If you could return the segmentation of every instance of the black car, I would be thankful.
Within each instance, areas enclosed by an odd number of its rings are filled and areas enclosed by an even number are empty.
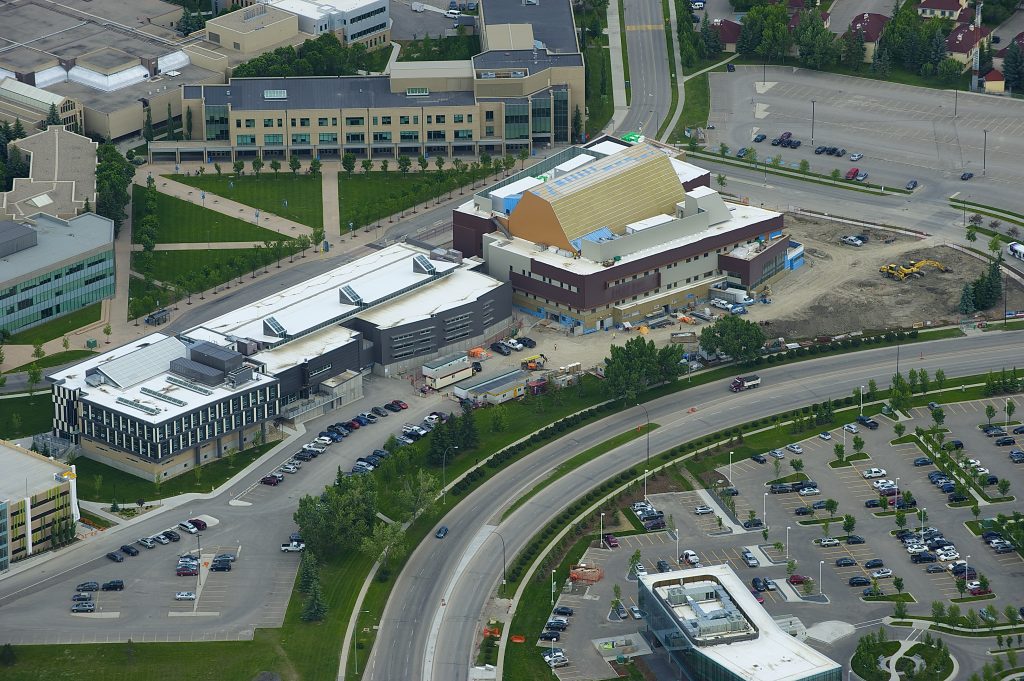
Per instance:
[[[771,141],[771,145],[774,146],[780,146],[781,142],[781,140],[777,138],[773,138]]]
[[[853,534],[852,534],[847,537],[846,544],[864,544],[865,540],[862,536]]]
[[[980,481],[983,486],[988,486],[999,483],[998,477],[994,475],[989,474]]]
[[[766,583],[764,579],[760,577],[754,577],[751,582],[752,586],[756,591],[761,592],[765,592],[768,588]]]
[[[919,457],[914,459],[913,464],[916,467],[920,467],[932,465],[933,462],[929,458],[925,457]]]
[[[654,519],[644,523],[645,529],[649,531],[664,529],[666,528],[666,522],[662,519]]]
[[[567,630],[568,626],[566,623],[558,621],[550,621],[546,623],[545,628],[546,631],[552,631],[563,632]]]
[[[827,502],[826,500],[819,500],[812,503],[812,509],[819,510],[825,510]]]
[[[864,564],[864,568],[871,569],[880,568],[884,567],[884,563],[882,559],[871,559]]]
[[[806,516],[814,514],[814,510],[809,507],[805,506],[799,506],[794,510],[795,515],[800,516]]]
[[[371,412],[379,417],[386,417],[390,414],[383,407],[375,406],[370,409]]]
[[[539,640],[543,641],[547,641],[556,642],[560,641],[560,633],[557,631],[546,630],[539,635]]]
[[[124,561],[124,557],[118,553],[114,552],[110,552],[105,555],[111,561],[119,563]]]
[[[124,584],[123,580],[112,580],[104,583],[101,588],[102,591],[122,591],[124,588]]]
[[[986,541],[992,539],[1003,539],[1003,535],[999,532],[993,531],[986,531],[981,535],[981,539]]]
[[[471,363],[471,367],[474,374],[482,371],[482,365],[479,361],[475,361]]]
[[[905,186],[906,190],[911,191],[915,189],[919,186],[919,182],[916,180],[911,180]]]
[[[767,458],[761,454],[755,454],[750,459],[760,464],[767,464]]]
[[[819,146],[815,148],[814,152],[817,156],[818,155],[824,154],[827,149],[827,147],[823,146]]]
[[[531,349],[536,347],[536,342],[532,339],[528,337],[520,337],[516,339],[523,345],[527,348]]]
[[[215,561],[211,563],[210,570],[219,572],[222,571],[231,571],[232,567],[230,561],[224,560],[219,561]]]
[[[963,181],[967,181],[973,178],[974,174],[971,172],[965,172],[959,177]]]
[[[955,439],[947,442],[943,444],[943,449],[947,450],[958,449],[963,449],[964,445],[962,441]]]
[[[1013,434],[1024,434],[1024,425],[1020,426],[1016,426],[1012,431]]]
[[[721,490],[721,496],[739,496],[739,491],[734,487],[728,487]]]
[[[789,147],[793,149],[796,149],[800,147],[802,143],[801,140],[789,140]]]
[[[87,602],[92,601],[92,593],[77,593],[72,596],[72,602]]]
[[[727,63],[727,72],[735,72],[735,65],[731,63]]]
[[[658,560],[656,565],[659,572],[660,573],[671,571],[671,567],[667,560],[662,559]]]
[[[1014,438],[1006,436],[997,438],[994,444],[998,446],[1008,446],[1015,445],[1016,443]]]
[[[139,554],[139,550],[130,545],[121,545],[120,550],[129,556],[136,556]]]
[[[163,531],[163,535],[172,542],[176,542],[180,541],[180,535],[176,532],[172,530],[168,530],[164,532]]]
[[[880,500],[876,498],[865,500],[864,505],[867,508],[880,508],[881,506]]]
[[[777,494],[790,493],[794,491],[793,487],[787,483],[783,483],[779,484],[775,484],[771,485],[769,490],[771,494]]]
[[[870,579],[864,576],[857,576],[849,578],[848,582],[849,586],[853,587],[857,587],[870,586],[871,582]]]
[[[937,538],[927,542],[927,545],[926,545],[929,550],[933,551],[951,546],[953,546],[953,543],[943,538]]]
[[[553,614],[560,616],[571,616],[575,613],[572,607],[566,606],[558,606],[553,609]]]
[[[951,503],[956,503],[963,502],[968,500],[968,496],[962,493],[957,492],[953,492],[948,495],[948,501]]]
[[[92,581],[81,583],[75,587],[75,591],[82,592],[96,591],[100,588],[98,582]]]
[[[902,497],[897,498],[895,505],[895,509],[902,510],[908,508],[915,508],[919,505],[916,499],[912,497],[910,498],[909,502],[901,496]]]
[[[753,138],[753,142],[758,143],[762,142],[768,137],[764,134],[758,134]]]
[[[499,343],[495,342],[489,346],[491,350],[495,352],[504,356],[507,356],[511,354],[511,350],[503,345]]]
[[[913,563],[933,563],[938,560],[936,554],[929,552],[923,552],[925,553],[912,554],[911,559]]]
[[[856,566],[857,562],[853,558],[847,557],[836,559],[835,563],[836,567],[847,567]]]
[[[791,483],[791,490],[798,492],[803,489],[808,488],[813,488],[818,487],[818,483],[813,480],[807,480],[803,481],[799,481]]]
[[[746,529],[758,528],[763,527],[763,520],[756,518],[752,519],[749,519],[743,522],[743,527]]]

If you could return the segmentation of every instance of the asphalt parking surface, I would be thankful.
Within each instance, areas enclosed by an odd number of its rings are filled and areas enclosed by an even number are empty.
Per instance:
[[[681,551],[696,550],[703,565],[728,563],[749,585],[754,577],[771,578],[779,588],[761,593],[765,608],[774,616],[794,615],[807,627],[828,620],[844,620],[857,630],[874,628],[893,611],[893,603],[862,601],[863,587],[848,587],[850,577],[872,575],[864,563],[876,558],[904,580],[904,589],[918,601],[907,605],[912,614],[928,615],[935,599],[948,606],[960,595],[951,573],[926,573],[927,564],[913,564],[904,546],[891,535],[897,528],[893,516],[875,516],[882,510],[865,508],[864,502],[879,496],[861,472],[874,466],[886,469],[889,480],[898,477],[900,489],[910,489],[927,515],[923,525],[939,529],[976,571],[989,579],[996,598],[959,603],[962,612],[992,605],[1001,613],[1007,605],[1022,606],[1014,586],[1024,574],[1024,562],[1017,553],[997,555],[963,524],[973,518],[969,508],[949,508],[946,497],[926,479],[935,466],[914,467],[913,460],[924,454],[914,445],[889,445],[894,435],[889,420],[882,418],[878,430],[858,429],[870,458],[836,470],[827,465],[834,459],[833,446],[843,441],[842,426],[830,429],[831,442],[814,435],[798,442],[803,448],[804,473],[819,483],[822,496],[802,497],[794,493],[764,496],[766,482],[775,476],[772,464],[759,464],[749,459],[732,462],[732,480],[742,493],[736,498],[740,519],[747,517],[741,509],[767,509],[769,540],[764,542],[759,530],[722,533],[715,515],[727,516],[717,504],[710,503],[716,514],[694,516],[693,507],[707,503],[705,493],[687,492],[651,495],[651,502],[678,526],[678,541],[670,530],[619,537],[619,548],[589,549],[584,560],[604,568],[604,578],[582,595],[563,595],[558,602],[576,607],[573,625],[559,643],[573,664],[558,673],[561,678],[592,678],[605,664],[590,642],[593,638],[638,630],[644,623],[608,621],[608,613],[615,583],[621,586],[626,609],[636,602],[635,578],[629,575],[629,557],[638,549],[649,572],[657,572],[656,561],[665,560],[676,570]],[[970,457],[979,459],[998,476],[1009,475],[1017,492],[1024,488],[1024,465],[1017,467],[1006,458],[1009,447],[997,447],[976,428],[985,421],[984,404],[1002,404],[999,399],[944,405],[949,438],[963,439]],[[864,537],[865,543],[820,547],[821,525],[802,526],[797,521],[828,516],[822,509],[813,516],[795,516],[795,509],[829,497],[840,503],[828,535],[843,536],[842,516],[848,512],[857,519],[853,532]],[[817,583],[821,571],[820,591],[829,599],[827,605],[802,598],[803,592],[786,584],[786,558],[796,561],[796,573],[810,577]],[[808,638],[808,642],[838,660],[847,658],[862,632],[829,645]],[[930,411],[919,407],[905,423],[908,431],[931,424]],[[981,518],[1012,512],[1014,503],[982,506]],[[762,560],[759,568],[748,568],[740,555],[748,547]],[[884,594],[896,594],[891,577],[877,580]],[[796,455],[786,451],[781,476],[793,472],[788,461]],[[837,568],[836,560],[851,557],[857,565]],[[786,543],[788,530],[789,546],[777,554],[771,546],[774,542]],[[922,524],[916,514],[907,514],[909,528]],[[847,433],[846,452],[852,452],[852,433]],[[719,469],[723,480],[729,476],[728,465]]]
[[[282,553],[278,548],[296,528],[292,518],[300,496],[320,493],[334,478],[338,468],[349,471],[356,458],[374,450],[407,422],[419,423],[430,410],[452,409],[453,403],[436,395],[419,396],[407,382],[371,377],[365,382],[363,399],[305,424],[306,433],[214,499],[196,501],[164,513],[150,512],[131,526],[108,529],[92,539],[41,560],[38,567],[0,580],[0,640],[16,644],[111,642],[234,640],[251,639],[256,627],[278,627],[282,624],[300,558],[296,553]],[[277,468],[330,423],[346,420],[373,406],[396,398],[405,400],[411,407],[360,429],[302,467],[276,487],[259,484],[259,479]],[[76,584],[87,581],[103,582],[120,578],[126,583],[123,592],[95,592],[96,613],[72,614],[69,609]],[[181,541],[146,549],[135,542],[141,537],[155,535],[195,516],[207,520],[208,528],[195,536],[178,529]],[[200,575],[180,578],[174,573],[179,554],[201,554]],[[230,572],[211,572],[208,567],[214,555],[225,552],[238,554]],[[117,551],[122,544],[133,544],[141,553],[116,564],[105,557],[107,551]],[[174,601],[177,591],[196,592],[196,601]],[[31,611],[32,618],[20,616]]]

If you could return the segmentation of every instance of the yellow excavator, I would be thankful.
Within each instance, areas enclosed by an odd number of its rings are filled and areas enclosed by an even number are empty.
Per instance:
[[[909,276],[920,277],[924,276],[923,270],[927,267],[932,267],[942,272],[947,273],[952,271],[938,261],[927,259],[922,260],[911,260],[905,266],[892,263],[884,265],[879,270],[884,276],[902,281]]]

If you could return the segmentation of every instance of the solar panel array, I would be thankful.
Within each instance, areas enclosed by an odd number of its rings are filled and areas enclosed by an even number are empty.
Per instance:
[[[213,394],[213,391],[186,380],[171,376],[167,376],[166,380],[170,383],[205,396],[209,396]]]
[[[116,400],[117,403],[137,409],[152,416],[160,413],[159,409],[146,405],[140,402],[122,397],[118,397]]]
[[[167,395],[158,391],[145,387],[143,387],[139,390],[144,394],[179,407],[183,407],[187,406],[187,402]]]

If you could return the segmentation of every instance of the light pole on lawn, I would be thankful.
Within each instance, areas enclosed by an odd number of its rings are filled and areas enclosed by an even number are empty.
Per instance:
[[[860,386],[859,397],[860,395],[860,407],[859,412],[862,417],[863,415],[863,397],[865,389],[865,386]]]
[[[637,406],[641,408],[645,412],[647,430],[646,435],[646,464],[649,469],[650,465],[650,419],[648,409],[643,405],[638,403]]]
[[[355,668],[355,672],[358,676],[359,671],[358,662],[358,658],[357,633],[353,631],[353,653]],[[363,610],[359,613],[364,614],[369,613],[369,610]]]
[[[501,540],[502,550],[502,580],[501,597],[505,597],[505,587],[507,582],[506,575],[506,554],[504,538],[498,531],[495,530],[491,532]]]
[[[550,602],[552,607],[554,602],[555,584],[555,574],[556,570],[552,569],[551,574],[551,597]]]
[[[732,467],[733,451],[729,451],[729,484],[733,486],[732,473]]]
[[[811,145],[814,146],[814,136],[815,114],[815,100],[813,99],[811,100],[812,110],[811,133]]]
[[[445,449],[442,462],[442,491],[443,495],[442,500],[442,505],[444,505],[446,501],[446,460],[448,452],[453,449],[458,451],[459,447],[456,445],[451,445]]]

